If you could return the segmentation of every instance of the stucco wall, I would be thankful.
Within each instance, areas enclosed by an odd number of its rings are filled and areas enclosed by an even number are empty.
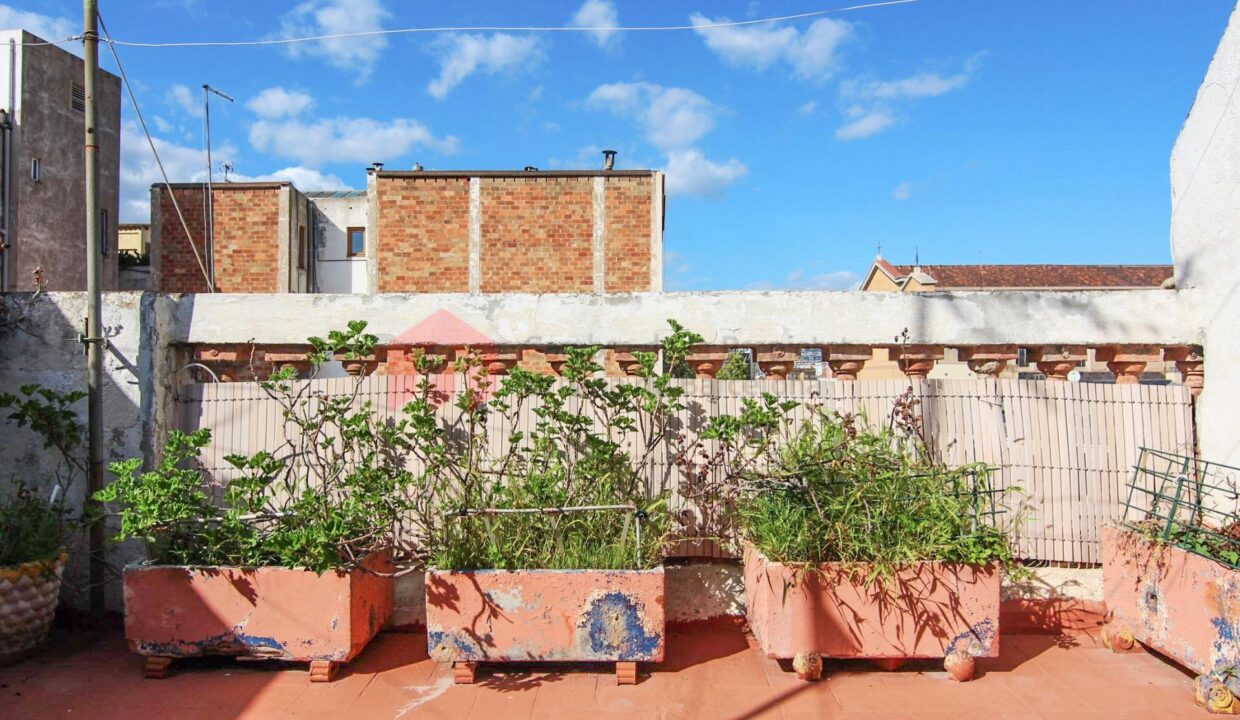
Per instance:
[[[161,297],[151,294],[121,292],[104,294],[103,326],[110,348],[104,357],[105,459],[109,462],[130,457],[149,457],[151,449],[162,442],[172,404],[171,394],[155,391],[170,387],[171,357],[162,351],[160,338],[167,335],[168,304]],[[34,383],[62,392],[85,389],[85,358],[78,336],[81,319],[86,313],[86,293],[45,293],[34,297],[24,294],[0,296],[0,392],[17,393],[22,385]],[[0,486],[5,492],[10,481],[20,479],[30,483],[45,483],[52,475],[57,456],[44,450],[36,435],[0,418]],[[86,566],[81,536],[70,537],[71,560],[62,597],[79,608],[87,603]],[[116,569],[137,556],[139,548],[112,546],[107,557]],[[85,477],[79,477],[67,496],[78,509],[85,494]],[[107,595],[110,608],[120,609],[119,585],[109,583]],[[85,424],[85,399],[77,407]]]
[[[1236,96],[1240,89],[1240,7],[1236,8],[1173,149],[1171,160],[1171,244],[1177,287],[1191,289],[1197,297],[1199,321],[1204,331],[1204,342],[1208,379],[1199,403],[1200,453],[1206,459],[1240,467],[1240,379],[1240,333],[1236,330],[1240,312],[1240,184],[1240,104]]]
[[[18,66],[11,177],[13,185],[12,249],[9,253],[9,290],[23,291],[34,290],[33,271],[38,267],[48,290],[84,290],[86,283],[84,240],[86,231],[84,185],[85,162],[83,149],[84,113],[71,107],[71,84],[83,84],[83,60],[55,46],[33,44],[40,40],[29,33],[5,33],[0,60],[0,103],[8,106],[8,39],[19,37],[30,44],[17,48]],[[107,222],[106,253],[103,257],[101,283],[106,290],[117,287],[117,224],[119,220],[120,79],[103,70],[98,75],[96,87],[100,201]],[[42,180],[36,183],[31,177],[31,159],[41,160]]]
[[[365,195],[342,197],[312,197],[318,232],[318,248],[316,254],[317,292],[330,293],[367,293],[367,261],[365,255],[350,258],[347,253],[347,230],[351,227],[365,228],[367,224],[367,204]]]
[[[274,298],[262,295],[221,294],[188,296],[176,304],[173,342],[202,343],[245,342],[253,338],[272,343],[295,343],[356,318],[370,321],[370,330],[388,341],[437,312],[446,311],[499,345],[577,344],[654,345],[668,333],[667,318],[674,318],[703,335],[708,344],[888,344],[907,327],[910,343],[957,344],[1194,344],[1202,338],[1194,291],[1156,290],[1123,292],[986,292],[901,294],[850,292],[736,292],[545,295],[525,294],[480,295],[462,294],[307,295]]]

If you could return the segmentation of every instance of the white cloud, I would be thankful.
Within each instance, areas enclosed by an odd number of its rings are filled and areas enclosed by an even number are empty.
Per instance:
[[[735,182],[747,174],[748,168],[737,159],[733,158],[721,164],[710,161],[698,149],[684,149],[669,152],[666,170],[666,191],[669,196],[682,195],[704,197],[717,196],[729,185]]]
[[[120,210],[121,222],[148,222],[150,217],[150,186],[163,180],[145,137],[137,123],[126,122],[122,129],[122,154],[120,168]],[[155,137],[154,142],[171,182],[203,182],[206,177],[205,153],[202,149],[184,146]],[[230,172],[229,179],[236,182],[289,180],[302,189],[335,190],[349,187],[339,177],[306,167],[290,166],[268,174],[248,175]],[[221,162],[233,160],[239,156],[237,148],[228,142],[213,148],[213,160]],[[223,181],[222,174],[217,171],[215,178],[218,183]]]
[[[809,101],[798,107],[797,111],[800,115],[805,116],[813,114],[817,108],[818,104],[816,101]]]
[[[43,40],[51,42],[63,40],[80,32],[80,20],[76,21],[61,17],[57,17],[16,9],[7,5],[0,5],[0,29],[24,29]],[[69,42],[58,46],[76,55],[82,55],[81,42]]]
[[[391,15],[378,0],[309,0],[299,4],[282,18],[280,36],[284,38],[373,32],[383,29],[383,22]],[[358,37],[336,38],[286,45],[288,54],[295,58],[314,56],[324,57],[333,67],[358,72],[357,83],[365,83],[381,53],[388,45],[387,37],[380,35]]]
[[[150,185],[163,180],[141,128],[136,123],[126,122],[122,127],[120,171],[120,214],[122,222],[148,222],[150,217],[149,203]],[[154,142],[171,182],[192,182],[204,180],[206,173],[206,159],[203,149],[183,146],[155,137]],[[227,143],[214,147],[214,158],[225,158],[235,156],[237,148]]]
[[[587,97],[587,105],[608,109],[619,115],[634,117],[650,142],[664,149],[687,146],[697,141],[714,127],[714,119],[717,109],[708,99],[688,89],[662,86],[645,82],[601,84]]]
[[[174,126],[164,118],[156,114],[152,119],[154,125],[157,130],[162,133],[169,133],[174,130]]]
[[[669,250],[664,253],[664,272],[680,275],[687,273],[691,270],[691,266],[683,254]]]
[[[872,111],[863,114],[853,121],[838,128],[835,133],[835,139],[847,141],[866,138],[875,135],[895,124],[895,118],[886,112],[878,111]]]
[[[854,80],[842,83],[840,87],[840,100],[850,103],[844,110],[844,114],[853,121],[837,129],[835,136],[840,140],[852,140],[873,136],[894,125],[897,118],[896,110],[904,103],[919,99],[939,96],[964,87],[974,74],[979,63],[979,55],[968,60],[960,72],[950,75],[927,72],[920,72],[905,78],[886,81],[870,80],[866,81]]]
[[[277,156],[291,158],[309,167],[338,162],[370,162],[393,158],[420,146],[446,155],[455,152],[458,140],[453,136],[437,137],[419,122],[402,118],[386,122],[365,118],[336,117],[323,119],[309,123],[294,119],[274,120],[260,119],[250,127],[249,140],[255,149]]]
[[[729,22],[727,18],[713,19],[695,12],[690,20],[709,48],[726,62],[732,65],[763,70],[779,61],[786,62],[798,76],[806,79],[819,80],[829,77],[839,68],[838,47],[852,36],[853,26],[848,22],[826,18],[815,20],[802,33],[793,27],[770,24],[764,24],[739,27],[704,27],[711,24]]]
[[[910,197],[912,189],[911,183],[907,181],[902,181],[893,189],[892,194],[893,199],[900,201],[906,200]]]
[[[276,118],[284,116],[294,116],[299,114],[313,103],[312,97],[308,94],[298,91],[291,91],[279,86],[274,86],[263,90],[246,104],[248,108],[257,114],[265,118]]]
[[[200,97],[195,94],[189,87],[181,84],[175,84],[170,87],[165,96],[166,103],[192,117],[202,118],[203,114]]]
[[[618,48],[620,41],[620,35],[617,31],[597,28],[607,28],[619,26],[619,18],[615,4],[609,0],[586,0],[573,16],[569,23],[569,27],[586,28],[596,28],[590,32],[590,36],[598,47],[609,50]]]
[[[748,288],[755,290],[793,290],[836,291],[856,289],[859,285],[859,278],[854,272],[846,270],[814,274],[807,276],[803,270],[798,269],[791,272],[780,282],[774,283],[767,281],[753,282]]]
[[[239,182],[255,182],[285,180],[292,182],[301,190],[336,190],[349,189],[348,185],[334,174],[326,174],[314,169],[298,166],[294,166],[278,170],[272,173],[255,176],[248,176],[234,173],[229,176],[232,181]]]
[[[428,85],[428,93],[442,100],[455,87],[475,72],[495,74],[504,70],[527,67],[542,59],[542,50],[538,39],[531,36],[517,36],[501,33],[488,36],[477,34],[455,34],[443,36],[433,43],[432,47],[440,56],[440,75]]]

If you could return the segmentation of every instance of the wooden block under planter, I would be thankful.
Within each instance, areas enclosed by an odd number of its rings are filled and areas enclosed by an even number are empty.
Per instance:
[[[393,580],[374,573],[391,573],[392,565],[385,556],[374,555],[353,570],[316,573],[307,569],[276,567],[205,567],[134,564],[124,571],[125,632],[130,651],[148,657],[147,677],[162,677],[172,659],[224,655],[311,663],[311,681],[330,681],[337,665],[353,660],[384,625],[393,610]]]
[[[918,658],[944,658],[957,651],[977,658],[998,656],[1001,569],[996,563],[980,566],[933,562],[917,563],[898,570],[882,592],[876,584],[866,588],[862,581],[868,568],[863,564],[822,563],[816,572],[798,572],[794,567],[772,561],[750,544],[744,549],[744,582],[747,619],[762,651],[770,658],[788,659],[815,653],[825,657],[900,660]],[[855,580],[849,571],[861,573]]]
[[[658,568],[649,570],[489,570],[463,571],[429,570],[426,575],[428,652],[435,661],[454,663],[458,683],[471,680],[477,663],[530,662],[616,662],[618,683],[630,684],[636,680],[636,662],[657,663],[663,660],[665,648],[664,571]]]

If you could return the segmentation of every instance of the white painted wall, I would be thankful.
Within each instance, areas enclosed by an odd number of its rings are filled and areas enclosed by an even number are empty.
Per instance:
[[[668,333],[668,317],[703,335],[707,343],[733,345],[778,344],[888,344],[907,327],[910,342],[949,345],[1002,344],[1197,344],[1202,339],[1194,291],[1152,289],[1128,291],[1042,292],[879,293],[857,292],[737,292],[598,294],[460,294],[296,295],[202,294],[178,300],[170,295],[176,320],[168,342],[213,343],[245,342],[296,343],[357,318],[366,320],[381,340],[390,340],[439,311],[446,311],[500,345],[593,344],[608,346],[655,345]]]
[[[317,197],[312,199],[318,230],[318,245],[316,266],[318,293],[367,293],[367,261],[365,256],[351,258],[347,257],[347,227],[367,227],[367,202],[365,194],[358,197],[328,198]],[[368,245],[372,239],[367,237]]]
[[[1240,5],[1234,12],[1174,147],[1171,158],[1172,211],[1171,244],[1178,287],[1192,290],[1198,300],[1197,317],[1204,330],[1207,381],[1199,401],[1200,453],[1204,459],[1240,467],[1240,371],[1240,277],[1240,97]]]

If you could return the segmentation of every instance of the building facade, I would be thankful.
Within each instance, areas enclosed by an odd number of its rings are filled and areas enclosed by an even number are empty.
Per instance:
[[[217,292],[425,293],[618,293],[662,290],[663,173],[644,170],[556,171],[384,171],[378,166],[369,169],[366,190],[300,192],[289,183],[223,183],[214,185],[212,223],[206,223],[205,187],[201,183],[152,186],[152,233],[155,288],[167,292],[203,292],[210,274]],[[193,240],[188,239],[171,199],[175,196]]]
[[[0,102],[3,112],[0,152],[0,227],[0,291],[84,290],[86,286],[85,162],[83,144],[85,121],[84,60],[54,45],[38,44],[44,40],[24,30],[0,30]],[[103,289],[117,288],[117,224],[119,200],[120,126],[120,78],[100,69],[97,79],[97,121],[100,169],[100,221]]]

